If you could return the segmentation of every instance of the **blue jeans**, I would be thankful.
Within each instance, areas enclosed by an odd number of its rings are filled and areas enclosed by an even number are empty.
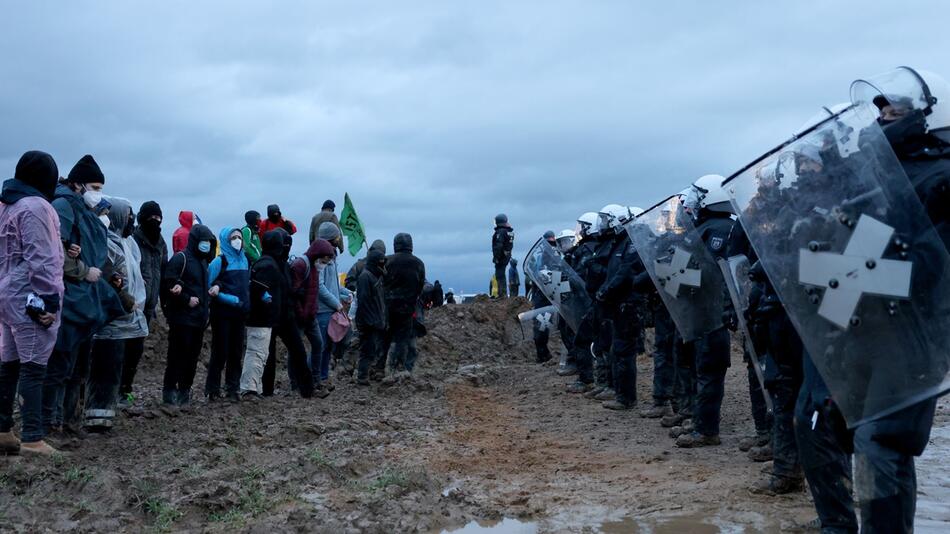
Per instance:
[[[319,383],[321,379],[321,362],[325,344],[324,339],[324,335],[320,327],[320,323],[315,315],[313,320],[307,325],[301,329],[310,344],[310,354],[308,362],[314,384],[315,385]]]
[[[317,313],[316,319],[323,342],[319,365],[320,380],[325,382],[329,377],[329,369],[335,343],[329,338],[328,331],[328,326],[333,312]],[[315,368],[314,371],[314,376],[315,382],[317,377]]]

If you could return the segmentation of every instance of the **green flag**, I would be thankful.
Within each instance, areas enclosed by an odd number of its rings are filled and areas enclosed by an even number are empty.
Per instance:
[[[344,207],[341,213],[340,220],[340,225],[343,233],[347,238],[349,251],[352,256],[356,256],[358,252],[366,243],[365,231],[363,225],[354,209],[348,193],[346,193]]]

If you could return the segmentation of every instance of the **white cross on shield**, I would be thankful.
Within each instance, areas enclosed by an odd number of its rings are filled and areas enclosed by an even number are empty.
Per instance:
[[[693,269],[687,268],[691,258],[691,253],[686,251],[679,247],[675,247],[673,255],[669,263],[665,263],[657,261],[654,262],[657,276],[663,281],[663,289],[674,298],[678,297],[680,286],[685,285],[698,288],[701,284],[701,271],[697,269]]]
[[[804,284],[826,288],[817,313],[844,330],[848,329],[850,322],[863,294],[869,294],[897,298],[908,298],[913,264],[909,262],[881,258],[894,231],[893,227],[864,214],[858,221],[843,254],[801,249],[799,259],[799,281]]]

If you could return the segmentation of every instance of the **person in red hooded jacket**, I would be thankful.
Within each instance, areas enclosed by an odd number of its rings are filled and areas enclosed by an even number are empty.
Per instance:
[[[187,247],[189,234],[192,227],[196,222],[200,222],[194,212],[190,211],[180,211],[178,218],[181,226],[174,231],[172,241],[173,254],[181,252]]]
[[[259,235],[263,238],[264,234],[272,230],[280,228],[284,230],[291,236],[297,232],[297,228],[293,222],[283,217],[280,208],[277,204],[272,204],[267,207],[267,218],[261,221],[258,229]]]

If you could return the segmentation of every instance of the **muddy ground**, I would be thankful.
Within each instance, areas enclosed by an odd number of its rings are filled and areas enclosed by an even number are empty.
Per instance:
[[[198,404],[195,413],[170,418],[157,410],[165,346],[162,328],[149,341],[137,382],[136,416],[123,415],[112,434],[88,437],[77,449],[48,460],[0,457],[0,523],[3,531],[141,532],[145,531],[274,532],[403,532],[480,531],[476,522],[499,530],[541,532],[774,532],[786,530],[815,516],[806,493],[774,498],[750,495],[747,488],[762,477],[763,464],[750,463],[735,447],[751,430],[745,368],[737,355],[729,373],[723,413],[722,446],[695,450],[676,449],[657,421],[642,419],[634,412],[608,412],[597,403],[564,393],[565,378],[556,377],[553,366],[533,364],[533,344],[523,341],[514,315],[527,304],[520,299],[506,302],[484,302],[436,309],[429,317],[430,335],[420,341],[420,363],[414,376],[397,376],[364,389],[338,376],[336,390],[329,398],[305,400],[282,393],[260,402]],[[645,355],[639,361],[640,403],[649,402],[652,364]],[[942,425],[950,418],[945,402],[939,417]],[[204,383],[205,369],[200,365],[196,383]],[[279,372],[280,388],[286,390],[286,373]],[[945,509],[936,505],[937,526]],[[935,485],[946,488],[946,478]]]

